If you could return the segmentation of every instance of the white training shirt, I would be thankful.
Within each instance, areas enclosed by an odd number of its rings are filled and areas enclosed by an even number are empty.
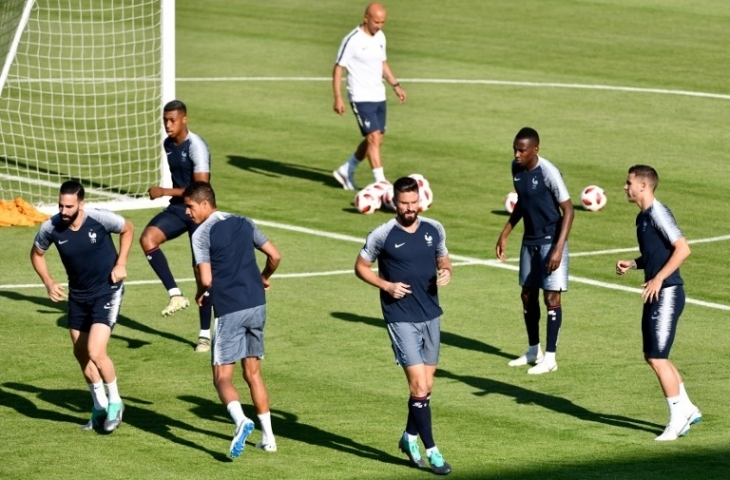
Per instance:
[[[383,83],[383,64],[386,60],[386,39],[381,29],[372,37],[358,26],[344,37],[337,55],[336,64],[348,70],[346,79],[348,95],[351,102],[382,102],[386,100],[386,89]]]

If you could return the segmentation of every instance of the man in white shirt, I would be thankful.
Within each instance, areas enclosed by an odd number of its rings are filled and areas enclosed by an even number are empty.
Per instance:
[[[341,93],[343,69],[347,71],[347,91],[351,107],[357,119],[361,133],[365,137],[348,160],[333,172],[335,179],[347,190],[357,190],[354,180],[355,169],[364,158],[368,158],[376,182],[386,180],[383,170],[380,149],[386,129],[386,91],[383,79],[393,88],[401,103],[406,102],[406,93],[393,74],[387,62],[386,47],[386,38],[382,31],[386,18],[386,10],[381,3],[370,3],[366,9],[363,23],[351,31],[343,40],[340,46],[333,72],[334,111],[341,116],[345,113],[345,106]]]

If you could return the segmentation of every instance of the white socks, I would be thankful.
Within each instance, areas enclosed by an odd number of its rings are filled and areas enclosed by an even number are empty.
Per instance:
[[[386,179],[384,175],[383,167],[373,168],[372,171],[373,175],[375,179],[375,182],[386,181]]]
[[[106,384],[108,392],[108,401],[111,403],[119,403],[122,401],[118,391],[117,380],[116,378],[111,382]]]
[[[201,329],[199,332],[199,337],[202,337],[210,339],[211,338],[210,329],[204,330]]]
[[[182,296],[182,293],[180,289],[178,288],[173,288],[168,290],[168,293],[170,297],[177,296]]]
[[[270,412],[267,412],[263,414],[258,414],[258,419],[259,419],[262,432],[262,444],[267,445],[274,444],[276,443],[271,424],[271,417]]]
[[[244,422],[247,418],[244,413],[241,405],[239,401],[231,401],[226,407],[235,425],[237,426]]]
[[[90,383],[87,384],[93,400],[94,408],[98,410],[106,409],[109,403],[104,386],[102,381],[98,381],[100,382],[94,384]]]
[[[548,366],[549,365],[556,363],[556,358],[555,360],[556,352],[544,352],[543,362],[547,362]]]

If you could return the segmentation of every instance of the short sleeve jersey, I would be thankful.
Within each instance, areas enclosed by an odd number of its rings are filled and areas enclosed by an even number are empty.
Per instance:
[[[518,196],[517,208],[521,210],[524,226],[523,245],[541,245],[554,243],[558,237],[562,221],[562,215],[558,204],[570,199],[567,188],[557,167],[545,158],[538,157],[538,162],[532,170],[526,171],[513,161],[512,166],[513,184]]]
[[[672,244],[684,236],[678,226],[670,209],[655,199],[650,207],[637,215],[636,221],[637,235],[641,256],[636,263],[644,268],[645,281],[652,279],[664,266],[673,252]],[[670,286],[684,284],[678,268],[663,281],[662,288]]]
[[[358,26],[344,37],[337,54],[336,64],[348,70],[346,79],[348,95],[351,102],[386,102],[386,91],[383,81],[383,64],[386,60],[386,38],[381,30],[372,36],[365,32]]]
[[[175,145],[172,139],[168,137],[164,140],[163,145],[165,151],[171,174],[173,188],[184,188],[193,183],[193,175],[196,173],[210,173],[211,157],[209,149],[205,141],[200,136],[188,131],[188,137],[179,145]],[[183,198],[181,197],[171,197],[170,204],[183,204]]]
[[[195,264],[207,263],[211,265],[212,275],[212,283],[209,295],[217,317],[223,315],[259,306],[265,304],[265,293],[260,271],[257,265],[255,251],[267,243],[268,239],[249,218],[217,211],[198,227],[192,237],[192,242]]]
[[[360,253],[361,257],[371,263],[378,262],[379,277],[391,282],[400,282],[410,285],[411,293],[397,300],[383,290],[380,291],[381,306],[384,318],[387,323],[402,322],[423,322],[439,317],[443,312],[439,303],[436,281],[437,277],[437,258],[448,255],[445,239],[445,231],[440,222],[420,216],[417,229],[412,233],[407,232],[400,226],[395,218],[376,228],[368,234],[365,244]]]
[[[34,242],[36,248],[44,253],[55,243],[68,277],[70,298],[81,301],[102,295],[118,288],[121,282],[115,284],[111,283],[111,274],[117,259],[118,255],[111,233],[121,233],[125,224],[124,218],[110,211],[102,209],[86,208],[84,212],[84,219],[80,229],[75,232],[62,222],[60,214],[56,214],[42,224]]]

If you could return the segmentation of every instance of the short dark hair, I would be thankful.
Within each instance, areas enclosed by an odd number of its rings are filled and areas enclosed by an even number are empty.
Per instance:
[[[416,179],[411,177],[402,177],[397,179],[393,185],[394,195],[394,199],[397,199],[402,193],[411,192],[418,192],[419,190],[418,183]]]
[[[85,190],[82,184],[77,181],[73,180],[68,180],[61,185],[59,193],[61,195],[76,195],[79,201],[84,200],[85,194]]]
[[[638,165],[631,166],[628,171],[628,175],[633,174],[637,177],[645,178],[651,185],[653,190],[655,190],[659,183],[659,177],[657,171],[653,167],[646,165],[640,164],[636,164]]]
[[[173,100],[164,105],[163,112],[182,111],[186,116],[187,111],[185,103],[179,100]]]
[[[215,193],[211,186],[208,182],[200,181],[196,181],[186,187],[183,193],[183,198],[189,198],[199,204],[206,200],[213,208],[217,208]]]
[[[537,131],[530,127],[522,127],[516,135],[514,141],[526,139],[535,141],[535,143],[539,145],[540,141],[539,135]]]

